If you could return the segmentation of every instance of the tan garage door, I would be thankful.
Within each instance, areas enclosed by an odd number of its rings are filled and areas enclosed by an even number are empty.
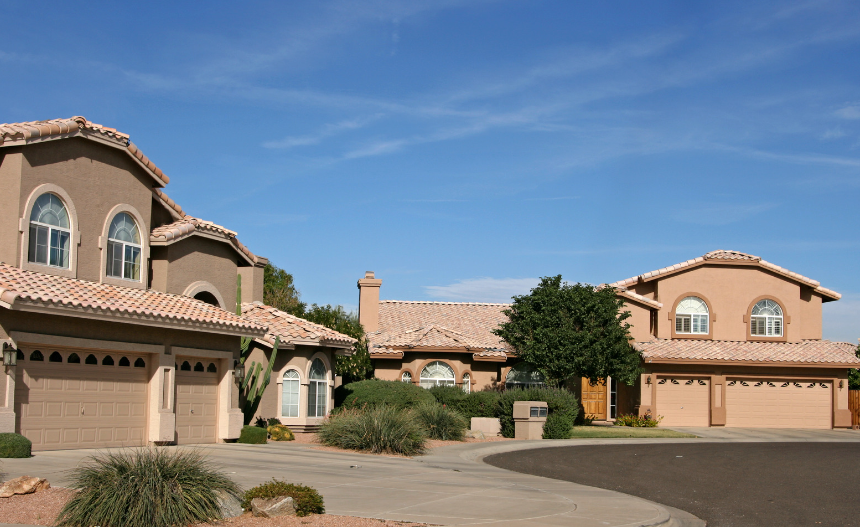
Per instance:
[[[32,441],[34,450],[139,446],[145,443],[147,395],[148,391],[148,357],[121,353],[90,352],[85,350],[67,351],[42,348],[22,350],[23,359],[18,362],[15,395],[16,426],[20,433]]]
[[[219,376],[217,361],[201,360],[190,358],[180,358],[177,364],[176,387],[176,420],[177,444],[197,444],[212,443],[216,442],[218,380]]]
[[[726,426],[741,427],[786,428],[820,428],[828,429],[832,427],[831,406],[831,384],[822,382],[802,382],[768,379],[728,379],[726,390]]]
[[[657,383],[656,392],[656,414],[663,417],[660,426],[686,426],[707,427],[710,423],[709,378],[673,377],[661,377]]]

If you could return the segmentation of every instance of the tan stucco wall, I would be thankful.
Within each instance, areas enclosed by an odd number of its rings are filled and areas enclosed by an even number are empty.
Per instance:
[[[651,309],[645,307],[638,303],[630,301],[625,299],[625,305],[623,310],[631,313],[631,317],[624,321],[631,325],[630,333],[634,341],[644,341],[648,340],[652,337],[651,332]]]
[[[764,297],[770,298],[782,305],[787,319],[785,325],[785,340],[792,342],[807,339],[820,339],[822,335],[821,324],[821,296],[805,286],[756,266],[706,265],[665,277],[654,282],[634,285],[630,289],[664,303],[657,316],[658,338],[671,338],[674,322],[674,308],[677,302],[687,295],[695,295],[707,300],[710,309],[713,339],[739,341],[748,340],[748,325],[745,321],[754,300]],[[634,337],[641,340],[643,333],[638,321]]]
[[[20,202],[20,175],[23,162],[23,154],[18,151],[11,151],[0,154],[0,189],[2,189],[3,205],[0,209],[0,261],[12,265],[18,265],[19,208],[23,206]]]
[[[151,287],[155,290],[176,294],[183,294],[190,284],[200,281],[209,282],[218,292],[225,303],[224,309],[235,313],[236,303],[237,265],[238,256],[233,248],[223,242],[198,236],[191,236],[166,247],[155,247],[152,256],[152,278]]]
[[[473,361],[471,353],[415,352],[407,352],[402,360],[385,360],[379,359],[374,361],[375,371],[375,377],[384,380],[400,380],[403,371],[408,371],[412,374],[413,384],[419,384],[421,370],[430,362],[437,360],[447,363],[453,368],[457,385],[462,387],[462,377],[464,373],[470,373],[472,382],[471,391],[477,391],[497,389],[504,364],[499,362],[479,361]]]

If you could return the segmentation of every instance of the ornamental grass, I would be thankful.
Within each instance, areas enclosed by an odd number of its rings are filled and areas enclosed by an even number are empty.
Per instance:
[[[422,453],[425,449],[426,435],[410,410],[401,410],[385,404],[358,409],[346,409],[333,415],[321,424],[318,437],[322,444],[346,449],[376,453],[387,453],[411,456]]]

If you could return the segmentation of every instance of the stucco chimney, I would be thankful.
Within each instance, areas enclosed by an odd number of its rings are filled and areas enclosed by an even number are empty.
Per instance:
[[[379,324],[379,304],[381,279],[376,279],[373,271],[367,271],[364,278],[358,280],[359,298],[359,321],[362,325],[365,331],[369,333],[377,331]]]

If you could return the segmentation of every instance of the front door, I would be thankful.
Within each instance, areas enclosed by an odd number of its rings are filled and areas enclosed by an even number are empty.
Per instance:
[[[605,420],[607,417],[607,407],[606,384],[604,379],[592,386],[587,378],[582,378],[582,402],[584,409],[585,417],[596,420]]]

